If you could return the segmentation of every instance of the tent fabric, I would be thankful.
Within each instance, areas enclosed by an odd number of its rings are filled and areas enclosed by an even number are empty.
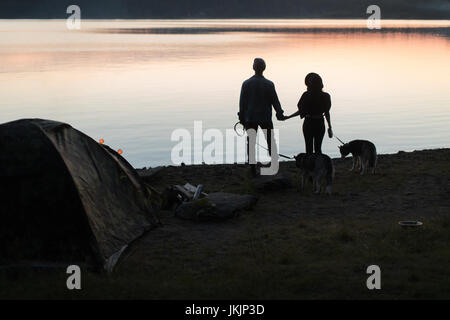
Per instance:
[[[159,222],[156,213],[156,207],[150,202],[147,190],[140,177],[130,164],[116,152],[108,147],[100,144],[81,132],[64,123],[49,120],[35,119],[24,119],[0,125],[0,197],[1,201],[0,228],[0,260],[46,260],[55,261],[83,259],[108,268],[112,268],[120,254],[127,245]]]

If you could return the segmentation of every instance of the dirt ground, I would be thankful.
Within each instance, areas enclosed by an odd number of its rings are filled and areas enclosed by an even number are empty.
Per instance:
[[[376,241],[370,233],[379,230],[399,236],[422,232],[434,226],[435,221],[449,221],[450,207],[450,149],[379,155],[378,174],[361,176],[357,173],[349,171],[351,159],[333,159],[336,170],[333,195],[314,195],[310,185],[302,195],[299,189],[299,175],[294,161],[281,162],[280,172],[290,177],[293,183],[293,188],[265,193],[257,193],[253,189],[247,166],[237,165],[168,167],[156,178],[151,181],[152,185],[161,190],[168,185],[190,183],[195,185],[203,184],[207,192],[223,191],[243,194],[254,193],[260,198],[253,211],[243,212],[237,217],[226,222],[202,223],[178,219],[170,212],[162,212],[161,217],[164,227],[149,233],[135,254],[139,257],[146,256],[170,256],[186,257],[185,266],[201,275],[214,274],[232,255],[239,261],[240,247],[247,246],[243,253],[247,255],[258,250],[269,250],[282,251],[291,241],[295,242],[299,234],[304,233],[317,240],[316,246],[325,238],[324,245],[330,240],[330,249],[340,245],[362,247],[370,245],[363,240]],[[403,230],[397,223],[402,220],[418,220],[424,222],[423,230]],[[368,249],[367,258],[357,270],[376,261],[380,249],[374,250],[373,259]],[[295,249],[279,259],[296,260],[288,254],[299,255]],[[160,266],[149,258],[148,263],[149,270]],[[443,244],[450,248],[448,228]],[[280,297],[296,298],[295,294],[285,296],[285,292],[279,292]],[[445,258],[450,266],[450,257],[447,249]],[[263,293],[262,297],[278,298],[267,293]],[[366,280],[366,274],[361,272],[361,281]],[[334,292],[333,297],[346,297]],[[308,297],[306,290],[299,297]],[[273,272],[278,272],[276,266],[271,266]],[[329,239],[335,232],[337,239]],[[244,264],[248,257],[241,257]],[[262,296],[250,294],[256,299]],[[406,249],[413,244],[405,243]],[[426,264],[425,252],[422,263]],[[313,290],[311,297],[318,293]],[[221,297],[231,297],[224,293]],[[449,278],[445,285],[449,287]],[[319,297],[327,297],[321,293]]]
[[[291,179],[293,187],[281,190],[259,193],[252,189],[252,180],[245,165],[226,165],[167,167],[155,178],[149,181],[156,189],[163,190],[167,185],[191,183],[195,185],[203,183],[205,192],[217,192],[221,191],[242,194],[256,194],[259,201],[253,210],[240,213],[236,218],[224,222],[204,223],[187,221],[176,218],[172,212],[164,211],[160,215],[164,227],[147,235],[148,242],[155,243],[161,234],[161,240],[174,237],[185,238],[214,247],[219,243],[233,245],[233,241],[246,231],[246,221],[254,218],[257,225],[277,226],[324,218],[343,223],[347,220],[356,219],[394,224],[401,220],[418,220],[426,222],[430,217],[447,217],[450,213],[450,149],[437,150],[395,154],[379,156],[378,172],[374,175],[370,174],[362,176],[355,172],[350,172],[352,158],[342,159],[333,159],[336,170],[332,196],[313,194],[311,185],[307,185],[306,189],[302,194],[299,184],[299,174],[294,161],[281,162],[280,171]]]
[[[178,219],[171,211],[159,212],[163,226],[151,231],[133,245],[112,275],[88,274],[83,283],[84,287],[79,293],[69,292],[61,285],[48,286],[59,281],[66,275],[41,274],[28,276],[28,289],[5,278],[7,290],[0,297],[66,298],[189,299],[385,299],[450,298],[450,279],[448,271],[450,267],[450,149],[438,149],[379,156],[378,174],[361,176],[350,171],[351,159],[333,159],[336,175],[331,196],[313,194],[310,184],[302,194],[299,189],[299,173],[293,161],[281,162],[280,172],[289,177],[293,184],[291,188],[263,193],[255,191],[249,169],[243,165],[214,165],[167,167],[148,181],[152,186],[161,191],[167,186],[175,184],[203,184],[205,192],[221,191],[257,195],[259,200],[253,210],[241,212],[237,217],[221,222],[199,222]],[[366,268],[371,265],[377,265],[381,268],[382,290],[368,290]],[[424,225],[417,228],[402,228],[397,223],[402,220],[420,220]]]

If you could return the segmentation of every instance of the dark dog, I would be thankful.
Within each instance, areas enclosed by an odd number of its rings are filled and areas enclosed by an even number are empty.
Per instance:
[[[332,184],[334,177],[335,172],[333,164],[331,159],[329,156],[322,154],[309,154],[301,153],[294,157],[296,161],[296,166],[301,169],[301,188],[303,192],[305,179],[312,178],[313,186],[316,194],[321,192],[322,181],[325,180],[326,184],[326,193],[331,195],[332,189]]]
[[[353,157],[353,163],[352,167],[349,171],[353,171],[355,168],[360,170],[360,174],[362,175],[366,172],[368,167],[372,167],[372,173],[375,174],[377,163],[377,154],[375,145],[372,142],[364,140],[354,140],[339,147],[342,158],[344,158],[351,153]]]

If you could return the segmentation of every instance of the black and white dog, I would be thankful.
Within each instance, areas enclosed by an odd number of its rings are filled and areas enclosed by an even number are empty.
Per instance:
[[[305,179],[312,178],[314,192],[317,194],[321,192],[323,181],[327,182],[326,183],[326,193],[331,195],[332,189],[332,184],[334,179],[335,171],[331,158],[329,156],[322,154],[311,154],[301,153],[294,157],[296,161],[296,166],[301,169],[301,189],[303,192],[304,188]]]

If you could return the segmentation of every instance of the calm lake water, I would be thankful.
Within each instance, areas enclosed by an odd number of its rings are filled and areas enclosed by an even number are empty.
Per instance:
[[[325,91],[331,93],[333,129],[342,140],[367,139],[376,143],[379,154],[428,148],[450,147],[450,21],[382,21],[382,30],[367,30],[365,21],[349,20],[274,20],[144,21],[82,21],[82,30],[68,30],[64,20],[0,20],[0,123],[33,116],[66,122],[97,140],[102,139],[114,149],[123,149],[125,157],[136,167],[164,165],[171,164],[171,149],[178,143],[171,140],[171,133],[178,128],[186,128],[193,134],[194,121],[202,121],[203,129],[216,128],[222,132],[233,127],[237,117],[240,88],[243,81],[252,75],[253,57],[263,57],[267,63],[266,77],[274,81],[286,115],[294,112],[301,93],[305,90],[304,76],[313,70],[324,78]],[[280,153],[290,155],[305,151],[300,119],[278,122],[273,118],[279,133]],[[338,140],[325,138],[323,150],[331,156],[338,156]]]

